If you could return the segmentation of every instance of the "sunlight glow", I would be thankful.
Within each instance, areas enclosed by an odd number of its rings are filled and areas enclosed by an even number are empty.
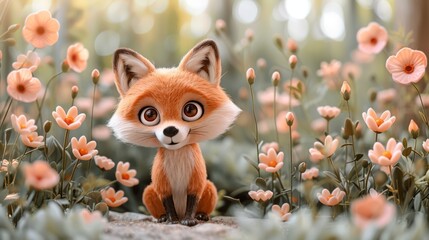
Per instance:
[[[392,8],[388,1],[386,0],[379,0],[375,8],[375,11],[378,17],[380,17],[383,21],[387,22],[391,20],[392,14]]]
[[[258,7],[256,3],[254,1],[250,0],[240,0],[234,4],[234,17],[239,21],[243,23],[251,23],[255,21],[258,15]]]
[[[194,15],[194,16],[199,15],[205,12],[208,6],[209,1],[207,0],[180,0],[180,6],[186,10],[189,14]]]
[[[286,10],[289,16],[296,19],[305,19],[308,15],[310,12],[311,8],[311,4],[310,0],[285,0],[284,5],[285,3]]]
[[[345,29],[342,6],[337,3],[333,2],[328,2],[324,7],[323,12],[320,23],[320,26],[323,34],[329,38],[336,40],[342,40],[344,37],[345,33]]]
[[[305,39],[307,36],[309,32],[309,25],[307,21],[308,20],[302,19],[303,20],[297,19],[289,19],[287,27],[288,33],[290,36],[291,37],[297,41],[301,41]]]
[[[94,48],[97,54],[101,56],[107,56],[113,54],[114,51],[119,47],[120,41],[120,37],[118,33],[113,31],[104,31],[97,35],[94,42]]]

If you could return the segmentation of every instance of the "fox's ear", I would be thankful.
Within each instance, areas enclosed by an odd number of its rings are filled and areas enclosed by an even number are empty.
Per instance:
[[[205,40],[196,45],[195,47],[186,54],[180,63],[179,68],[187,71],[195,73],[199,75],[213,84],[219,85],[220,81],[221,73],[221,63],[217,46],[215,42],[211,40]]]
[[[114,55],[113,64],[113,68],[115,75],[115,82],[119,93],[122,97],[134,83],[145,76],[151,72],[155,70],[155,68],[151,62],[138,53],[130,49],[120,48],[115,51]]]

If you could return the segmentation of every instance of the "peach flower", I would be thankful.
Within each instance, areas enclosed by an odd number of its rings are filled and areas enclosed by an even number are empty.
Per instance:
[[[369,63],[373,61],[374,59],[374,55],[363,52],[359,50],[356,50],[352,52],[352,57],[353,61],[357,62],[358,63]]]
[[[17,61],[13,63],[12,62],[12,67],[16,70],[22,68],[27,68],[32,72],[33,72],[37,69],[39,65],[41,60],[37,53],[33,51],[28,51],[26,55],[22,54],[18,55],[17,57]]]
[[[47,46],[51,46],[56,43],[59,37],[59,31],[60,25],[58,21],[54,18],[52,18],[51,14],[48,10],[45,10],[34,13],[27,16],[22,32],[24,39],[35,47],[38,48],[43,48]]]
[[[427,139],[423,142],[422,146],[425,151],[429,153],[429,139]]]
[[[277,153],[279,150],[279,146],[277,142],[268,142],[270,143],[266,143],[262,145],[261,150],[263,152],[267,153],[270,148],[273,148]]]
[[[321,106],[317,108],[317,110],[321,117],[326,118],[324,119],[330,120],[336,117],[340,114],[341,110],[337,107],[329,106]]]
[[[60,179],[59,174],[53,169],[51,167],[47,161],[39,160],[32,163],[28,163],[23,166],[23,170],[26,184],[38,190],[45,190],[50,189],[56,186]]]
[[[377,193],[375,190],[371,189],[370,194],[360,199],[353,201],[350,209],[352,216],[353,221],[358,228],[363,229],[370,226],[375,226],[381,228],[385,226],[392,221],[394,221],[396,214],[396,209],[394,204],[388,202],[384,196]]]
[[[76,106],[73,106],[68,110],[67,115],[65,112],[63,108],[59,106],[57,106],[56,111],[52,112],[52,114],[57,123],[61,128],[69,130],[74,130],[79,128],[83,122],[87,116],[83,113],[82,113],[78,115],[78,110]]]
[[[10,161],[5,159],[4,159],[1,161],[0,172],[14,172],[16,168],[17,168],[19,164],[18,160],[14,159]]]
[[[427,59],[425,54],[421,51],[411,49],[405,47],[397,52],[396,56],[391,56],[387,59],[386,63],[386,67],[390,74],[392,74],[392,79],[396,82],[402,84],[416,83],[423,77],[425,73],[425,69],[427,65]]]
[[[289,112],[285,111],[281,111],[278,115],[276,119],[277,126],[277,130],[281,133],[288,133],[290,129],[289,125],[288,125],[286,116],[287,116]],[[292,133],[296,132],[295,134],[297,134],[296,130],[297,130],[298,126],[298,121],[293,121],[292,126],[291,124]],[[298,136],[292,136],[293,140],[294,139]]]
[[[290,210],[290,205],[288,203],[284,203],[280,208],[280,206],[276,204],[272,206],[272,211],[276,213],[281,217],[282,221],[288,221],[291,215]]]
[[[264,202],[272,198],[273,194],[273,192],[269,190],[265,191],[263,190],[259,190],[257,191],[249,191],[248,193],[251,198],[255,201],[259,201]]]
[[[396,98],[397,94],[397,90],[393,88],[389,88],[389,89],[382,90],[377,92],[377,96],[376,101],[380,104],[387,104],[391,102]]]
[[[397,143],[395,139],[394,138],[390,138],[386,144],[386,148],[379,142],[374,143],[373,148],[374,149],[369,150],[368,155],[368,156],[373,163],[383,166],[392,166],[396,164],[399,160],[402,154],[402,150],[403,146],[401,142]]]
[[[302,173],[302,179],[305,180],[310,180],[319,176],[319,169],[315,167],[313,167],[311,168],[304,171],[306,172]]]
[[[72,152],[75,157],[80,160],[87,160],[85,161],[92,159],[98,152],[98,150],[95,150],[96,146],[97,145],[95,141],[91,141],[87,143],[87,139],[85,136],[81,136],[78,141],[76,137],[71,138]]]
[[[20,134],[28,134],[32,132],[37,130],[37,126],[35,124],[35,120],[33,119],[29,119],[27,122],[27,119],[25,115],[21,115],[17,117],[15,114],[12,114],[11,116],[11,120],[12,126],[15,131]]]
[[[33,148],[37,148],[43,146],[44,144],[43,139],[44,141],[44,137],[43,136],[39,136],[37,132],[30,132],[32,133],[22,134],[20,136],[21,140],[25,146]]]
[[[24,69],[15,70],[9,73],[7,77],[7,91],[10,96],[16,100],[29,103],[36,100],[41,89],[41,84],[40,80],[32,76],[32,72],[28,69],[24,68]]]
[[[80,43],[76,43],[68,47],[67,52],[67,57],[66,59],[68,64],[70,68],[76,72],[80,73],[84,70],[85,70],[87,66],[87,62],[89,55],[89,53],[87,49]]]
[[[329,190],[325,189],[322,190],[322,193],[317,193],[317,197],[321,203],[327,206],[334,206],[339,204],[343,199],[345,195],[345,192],[341,190],[337,186],[330,194]]]
[[[103,217],[100,211],[94,210],[96,211],[90,212],[88,209],[84,208],[81,211],[80,209],[80,213],[79,213],[83,220],[85,224],[89,224],[96,221],[100,221],[102,222],[106,221]]]
[[[323,144],[318,141],[317,140],[314,144],[314,148],[309,148],[311,162],[312,161],[316,163],[325,158],[329,157],[333,155],[337,148],[339,143],[338,139],[333,140],[332,136],[328,135],[325,139]]]
[[[298,45],[296,41],[294,39],[290,38],[289,38],[286,45],[288,50],[292,53],[295,53],[298,49]]]
[[[270,148],[266,154],[261,153],[259,154],[259,158],[260,162],[258,166],[259,168],[266,171],[266,172],[273,173],[279,171],[279,169],[285,164],[283,163],[284,153],[280,152],[277,154],[274,148]]]
[[[408,127],[408,131],[413,138],[417,138],[419,134],[419,128],[415,121],[412,118],[411,120]]]
[[[96,165],[101,169],[106,171],[112,169],[115,165],[115,163],[110,159],[104,156],[101,156],[97,155],[93,157]]]
[[[320,68],[317,72],[317,75],[323,78],[329,89],[335,89],[339,87],[338,84],[338,77],[341,66],[341,62],[337,60],[331,60],[330,64],[326,62],[321,62]]]
[[[359,46],[359,50],[366,53],[371,54],[376,54],[382,51],[386,45],[388,40],[388,34],[385,28],[378,24],[379,23],[372,22],[366,27],[364,27],[359,30],[357,34],[357,39]]]
[[[363,119],[367,125],[369,129],[370,129],[376,133],[381,133],[386,131],[392,126],[396,119],[395,115],[391,117],[391,114],[389,110],[384,111],[378,118],[378,116],[372,108],[369,108],[367,112],[363,112],[362,115]]]
[[[127,161],[127,163],[123,163],[121,160],[120,162],[118,162],[115,174],[117,181],[124,185],[124,186],[131,187],[137,185],[139,182],[140,181],[136,178],[135,177],[137,173],[136,170],[132,169],[129,169],[130,165]]]
[[[128,197],[124,197],[124,191],[120,190],[116,192],[115,191],[112,187],[110,187],[106,190],[104,189],[100,191],[103,201],[110,207],[117,207],[123,204],[128,201]]]

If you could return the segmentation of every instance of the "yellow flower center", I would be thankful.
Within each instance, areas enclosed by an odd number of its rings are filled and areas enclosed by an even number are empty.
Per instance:
[[[70,116],[68,116],[63,120],[69,125],[73,123],[74,123],[74,118]]]
[[[88,154],[88,150],[86,149],[82,149],[84,148],[80,149],[79,148],[79,152],[81,155],[85,155]]]
[[[34,141],[34,137],[30,135],[27,137],[30,142],[33,142]]]
[[[108,197],[109,201],[110,199],[113,204],[116,200],[116,198],[112,197]]]
[[[410,74],[414,72],[414,66],[412,65],[406,65],[404,68],[404,72],[408,74]]]
[[[375,122],[376,122],[377,126],[379,126],[383,124],[384,122],[384,120],[380,118],[377,118]]]
[[[392,153],[389,151],[384,151],[382,154],[383,156],[389,159],[392,157]]]
[[[19,125],[20,129],[24,129],[28,127],[27,126],[24,122],[24,124],[21,124]]]
[[[332,198],[335,196],[331,194],[327,197],[328,202],[331,198]]]
[[[127,173],[122,173],[122,179],[127,180],[131,179],[130,178],[129,174]]]

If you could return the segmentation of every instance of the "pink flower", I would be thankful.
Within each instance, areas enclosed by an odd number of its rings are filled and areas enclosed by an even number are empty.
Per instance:
[[[359,50],[356,50],[352,52],[352,57],[353,61],[357,62],[358,63],[369,63],[373,61],[374,59],[374,55],[363,52]]]
[[[383,90],[379,91],[378,90],[376,101],[380,104],[387,104],[393,101],[397,95],[397,93],[396,89],[392,88],[391,88]]]
[[[394,204],[387,202],[386,198],[374,191],[370,191],[370,195],[368,195],[360,199],[356,200],[352,202],[350,210],[352,215],[353,222],[361,229],[371,226],[375,226],[379,228],[382,228],[395,219],[396,213],[396,209]]]
[[[33,72],[37,69],[39,65],[41,60],[37,53],[33,51],[28,51],[26,55],[22,54],[18,55],[17,57],[17,61],[13,63],[12,62],[12,67],[16,70],[22,68],[27,68],[32,72]]]
[[[291,215],[290,211],[290,207],[288,203],[284,203],[280,208],[280,206],[276,204],[272,206],[272,211],[276,213],[281,217],[282,221],[288,221]]]
[[[124,186],[131,187],[137,185],[139,182],[140,181],[136,178],[135,177],[137,173],[136,170],[132,169],[129,170],[130,165],[127,161],[127,163],[123,163],[121,160],[120,162],[118,162],[115,174],[117,181],[124,185]]]
[[[273,192],[269,190],[265,191],[263,190],[259,190],[257,191],[249,191],[248,193],[251,198],[255,201],[259,201],[264,202],[272,198],[273,194]]]
[[[296,41],[294,39],[290,38],[289,38],[286,45],[288,50],[292,53],[295,53],[298,49],[298,45]]]
[[[383,166],[392,166],[396,164],[399,160],[401,156],[403,146],[401,142],[397,143],[395,139],[391,138],[387,141],[386,148],[379,142],[374,143],[373,148],[373,149],[368,151],[368,156],[373,163]]]
[[[323,159],[329,157],[333,155],[337,148],[339,143],[338,139],[332,140],[332,136],[328,135],[325,139],[323,144],[318,141],[317,140],[314,144],[314,148],[310,148],[309,150],[310,154],[310,159],[314,162],[318,162]]]
[[[268,142],[270,143],[266,143],[262,145],[261,150],[263,152],[267,153],[270,148],[273,148],[277,153],[279,150],[279,146],[277,142]]]
[[[41,82],[36,78],[32,77],[32,72],[28,69],[23,69],[15,70],[9,73],[7,77],[7,91],[10,96],[16,100],[29,103],[36,100],[41,89]]]
[[[60,179],[59,175],[55,170],[51,168],[48,162],[40,160],[34,161],[36,162],[26,164],[23,166],[23,170],[26,184],[38,190],[45,190],[50,189],[57,185]]]
[[[317,193],[317,197],[321,203],[327,206],[334,206],[339,204],[343,199],[345,195],[345,192],[341,190],[337,186],[330,194],[329,190],[325,189],[322,190],[322,193]]]
[[[69,130],[74,130],[79,128],[83,122],[87,116],[83,113],[82,113],[78,115],[78,110],[76,106],[73,106],[68,110],[67,115],[65,112],[63,108],[59,106],[57,106],[56,111],[52,112],[52,114],[57,123],[61,128]]]
[[[255,77],[255,72],[253,68],[249,68],[246,72],[246,78],[249,84],[252,85],[254,83]]]
[[[330,120],[336,117],[340,114],[341,110],[339,108],[331,106],[321,106],[317,108],[317,110],[321,117],[326,118],[324,119]]]
[[[71,45],[67,50],[67,62],[71,69],[79,73],[86,69],[88,57],[89,57],[89,53],[87,49],[80,43],[78,43]]]
[[[418,126],[412,118],[411,120],[408,127],[408,131],[413,138],[417,138],[419,134],[419,128]]]
[[[360,77],[361,73],[361,71],[360,66],[354,63],[349,62],[349,63],[344,64],[342,71],[342,75],[343,79],[349,79],[351,75],[354,78],[352,79],[357,79]]]
[[[40,147],[44,145],[44,141],[43,143],[44,138],[43,136],[39,136],[37,132],[30,132],[32,133],[21,134],[20,136],[21,140],[25,146],[29,147],[36,148]]]
[[[427,65],[427,59],[425,54],[421,51],[415,50],[408,48],[402,48],[395,56],[391,56],[387,59],[386,63],[386,67],[395,82],[402,84],[416,83],[423,77],[425,73],[425,69]]]
[[[429,139],[426,139],[423,143],[422,145],[423,149],[427,152],[429,152]]]
[[[104,156],[95,155],[94,158],[95,163],[99,168],[107,171],[111,169],[115,166],[115,163],[110,159]]]
[[[35,124],[35,120],[33,119],[31,119],[27,121],[27,119],[25,115],[21,115],[18,117],[14,114],[11,115],[11,120],[12,126],[15,131],[20,134],[28,134],[32,132],[37,130],[37,126]]]
[[[291,69],[294,69],[296,65],[298,60],[296,55],[291,55],[289,58],[289,62]]]
[[[270,148],[267,154],[259,153],[259,158],[260,162],[258,166],[259,168],[266,171],[267,172],[272,173],[276,172],[282,167],[284,163],[283,164],[284,153],[280,152],[277,154],[274,148]]]
[[[24,39],[35,47],[38,48],[43,48],[47,46],[51,46],[56,43],[59,37],[59,33],[60,24],[56,19],[51,17],[51,12],[45,10],[34,13],[27,16],[22,32]]]
[[[388,39],[388,34],[385,28],[378,24],[379,23],[372,22],[366,27],[364,27],[359,30],[357,34],[357,39],[359,46],[359,50],[366,53],[371,54],[376,54],[382,51],[385,46],[386,46]]]
[[[302,174],[302,179],[305,180],[310,180],[319,176],[319,169],[315,167],[311,167],[313,168],[308,169],[303,173]]]
[[[128,197],[124,197],[124,191],[120,190],[116,192],[115,191],[112,187],[110,187],[106,190],[104,189],[100,191],[103,201],[110,207],[117,207],[123,204],[128,201]]]
[[[80,213],[79,213],[83,220],[85,224],[89,224],[93,222],[98,221],[104,222],[105,220],[102,215],[100,211],[94,210],[96,211],[90,212],[88,209],[84,208],[81,211],[80,209]]]
[[[337,84],[339,72],[341,67],[341,62],[340,62],[336,60],[332,60],[330,63],[324,62],[321,63],[320,68],[317,72],[318,76],[321,76],[325,81],[329,89],[333,89],[338,88]]]
[[[91,141],[87,143],[87,139],[85,136],[81,136],[78,141],[76,137],[71,138],[72,152],[75,157],[80,160],[87,160],[85,161],[92,159],[98,152],[98,150],[95,150],[96,146],[97,145],[95,141]]]
[[[391,114],[389,110],[384,111],[379,118],[378,116],[372,108],[369,108],[367,112],[363,112],[362,115],[363,119],[367,125],[369,129],[370,129],[376,133],[381,133],[386,131],[392,126],[396,119],[395,115],[391,117]]]
[[[1,161],[0,172],[14,172],[17,167],[18,167],[19,163],[16,159],[11,160],[11,161],[4,159]]]

